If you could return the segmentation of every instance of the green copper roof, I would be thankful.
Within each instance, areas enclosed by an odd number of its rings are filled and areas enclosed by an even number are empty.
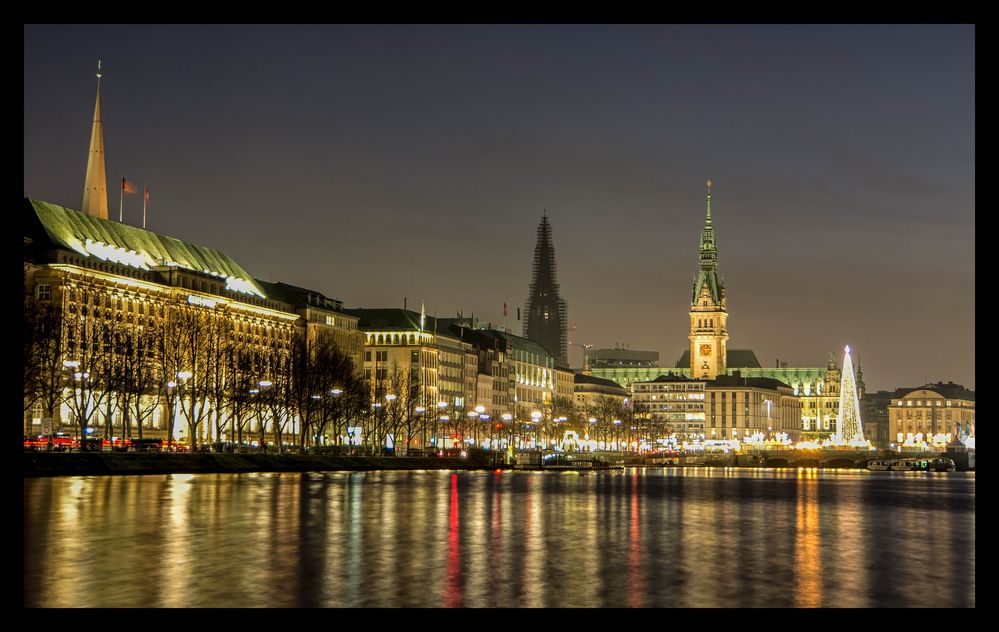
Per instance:
[[[361,330],[376,331],[420,331],[420,313],[411,310],[398,308],[353,308],[343,310],[345,313],[359,318],[358,326]],[[425,316],[424,331],[435,332],[435,324],[433,316]],[[442,328],[438,333],[449,337],[452,333],[446,328]]]
[[[32,199],[25,199],[36,215],[47,236],[56,247],[74,251],[84,256],[95,256],[86,249],[87,240],[137,253],[147,258],[150,266],[174,265],[200,272],[235,278],[247,282],[263,296],[267,296],[252,277],[235,261],[220,251],[190,243],[118,222],[98,218],[54,204]]]
[[[691,305],[695,305],[703,287],[707,285],[712,298],[715,304],[720,304],[724,296],[724,288],[717,275],[717,249],[714,238],[710,207],[710,187],[707,198],[707,211],[704,230],[702,231],[699,252],[699,271],[693,287]]]
[[[761,366],[754,352],[748,349],[726,349],[726,369],[747,368],[760,368]],[[686,349],[676,363],[674,368],[690,368],[690,350]]]

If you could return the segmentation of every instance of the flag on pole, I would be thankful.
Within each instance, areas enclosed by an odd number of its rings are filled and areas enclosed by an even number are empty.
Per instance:
[[[425,327],[425,319],[426,315],[425,310],[425,303],[421,299],[421,307],[420,328],[420,332],[424,331]]]
[[[504,302],[503,307],[503,311],[504,317],[507,317],[508,313],[508,310],[507,303]]]
[[[134,184],[130,182],[122,175],[122,183],[120,197],[119,221],[123,223],[123,196],[126,194],[132,194],[136,192]]]
[[[521,317],[521,311],[519,307],[517,309],[517,320],[520,321]]]

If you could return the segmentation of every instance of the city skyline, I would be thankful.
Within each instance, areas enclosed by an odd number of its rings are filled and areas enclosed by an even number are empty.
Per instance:
[[[923,154],[942,147],[948,151],[918,168],[880,145],[937,116],[946,91],[926,93],[930,81],[944,82],[943,60],[922,84],[914,73],[906,76],[910,93],[940,98],[915,110],[893,109],[890,100],[880,103],[885,112],[852,120],[875,137],[862,146],[820,141],[804,162],[830,160],[850,175],[801,180],[788,155],[771,147],[772,162],[761,164],[718,151],[683,164],[682,152],[652,149],[615,115],[534,139],[522,127],[516,137],[491,148],[510,162],[471,156],[474,145],[438,147],[419,143],[446,129],[444,114],[427,122],[426,111],[363,119],[363,129],[382,121],[407,140],[392,144],[392,131],[351,130],[350,121],[339,121],[316,138],[304,138],[308,127],[274,115],[275,128],[260,124],[259,112],[323,116],[315,99],[236,99],[250,87],[235,73],[235,61],[209,46],[208,32],[223,42],[272,28],[278,42],[300,35],[290,54],[317,53],[331,32],[347,40],[394,35],[411,44],[423,42],[435,31],[452,45],[472,46],[468,31],[487,34],[472,65],[492,59],[502,35],[518,30],[530,45],[544,27],[134,27],[151,38],[149,49],[127,59],[122,51],[136,45],[128,27],[25,27],[25,195],[79,209],[98,56],[104,61],[104,109],[110,207],[117,202],[116,177],[150,183],[150,229],[232,253],[254,276],[318,289],[352,307],[400,306],[426,300],[428,312],[474,312],[482,319],[502,323],[503,304],[520,305],[529,280],[532,229],[545,209],[559,227],[562,296],[573,305],[570,362],[581,367],[580,343],[657,350],[668,368],[685,347],[689,278],[695,274],[698,231],[703,216],[703,180],[713,178],[720,271],[730,292],[731,347],[754,348],[765,367],[777,358],[799,366],[822,366],[827,354],[849,343],[863,366],[870,391],[950,379],[974,389],[974,258],[973,27],[880,27],[912,48],[917,32],[937,38],[921,52],[946,43],[947,61],[969,52],[966,104],[958,93],[949,95],[954,119],[906,149]],[[716,32],[724,27],[650,27],[632,29],[638,43],[624,43],[616,34],[629,28],[549,27],[562,41],[577,44],[588,34],[614,44],[616,52],[659,44],[651,33]],[[207,86],[208,70],[195,64],[171,76],[165,50],[178,47],[183,34],[218,76]],[[818,40],[847,39],[871,48],[870,37],[879,27],[809,27]],[[734,39],[758,54],[766,45],[751,34],[766,31],[778,39],[793,33],[777,27],[733,27]],[[503,123],[485,117],[499,108],[479,104],[459,126],[469,131],[492,120],[493,143],[503,134]],[[171,101],[178,76],[194,75],[186,94],[205,98],[209,107],[199,116],[184,100]],[[761,113],[716,112],[718,125],[760,121]],[[545,59],[544,51],[524,51],[526,83],[548,76],[526,61]],[[334,60],[320,60],[356,82],[371,76]],[[141,225],[141,196],[126,201],[126,223]],[[254,162],[252,140],[277,149],[263,153],[275,160]],[[542,175],[527,178],[533,150],[541,151]],[[901,119],[891,134],[876,135],[884,119]],[[426,71],[457,62],[420,58]],[[861,189],[860,206],[836,184]],[[60,32],[59,44],[43,52],[45,36]],[[84,34],[110,34],[76,50]],[[479,97],[489,92],[485,82],[466,82]],[[322,144],[335,130],[350,142]],[[709,116],[692,127],[711,136]],[[584,130],[607,137],[587,146]],[[797,211],[789,201],[822,200]],[[537,108],[536,129],[553,104]],[[948,198],[955,212],[941,217],[940,206]],[[138,64],[157,60],[156,71],[142,72]],[[427,95],[411,83],[407,98]],[[928,262],[929,241],[942,253]],[[251,191],[249,184],[267,182],[277,186]],[[592,179],[604,166],[611,172],[603,181]],[[426,108],[447,98],[413,102]],[[397,257],[373,258],[371,252],[398,253]],[[267,72],[259,80],[289,80]],[[865,84],[870,93],[886,98],[875,86]],[[644,148],[643,156],[631,156],[628,149]]]

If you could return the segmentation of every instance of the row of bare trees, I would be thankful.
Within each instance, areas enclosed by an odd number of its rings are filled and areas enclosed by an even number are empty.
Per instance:
[[[352,362],[328,334],[297,329],[289,342],[273,336],[264,344],[240,339],[230,313],[178,302],[154,319],[113,309],[113,301],[97,290],[77,289],[77,301],[65,309],[56,302],[26,300],[24,311],[24,411],[41,404],[44,416],[51,417],[65,403],[80,436],[86,436],[88,428],[102,422],[104,436],[141,437],[158,407],[162,407],[168,440],[174,433],[174,418],[183,420],[192,447],[226,438],[241,445],[253,428],[262,446],[271,434],[278,450],[283,450],[287,429],[296,427],[299,447],[313,446],[329,435],[339,436],[366,408],[366,394]]]

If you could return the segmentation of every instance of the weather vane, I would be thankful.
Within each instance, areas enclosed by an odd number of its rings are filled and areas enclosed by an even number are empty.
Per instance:
[[[97,78],[101,78],[102,77],[101,68],[101,60],[98,60],[98,65]]]

